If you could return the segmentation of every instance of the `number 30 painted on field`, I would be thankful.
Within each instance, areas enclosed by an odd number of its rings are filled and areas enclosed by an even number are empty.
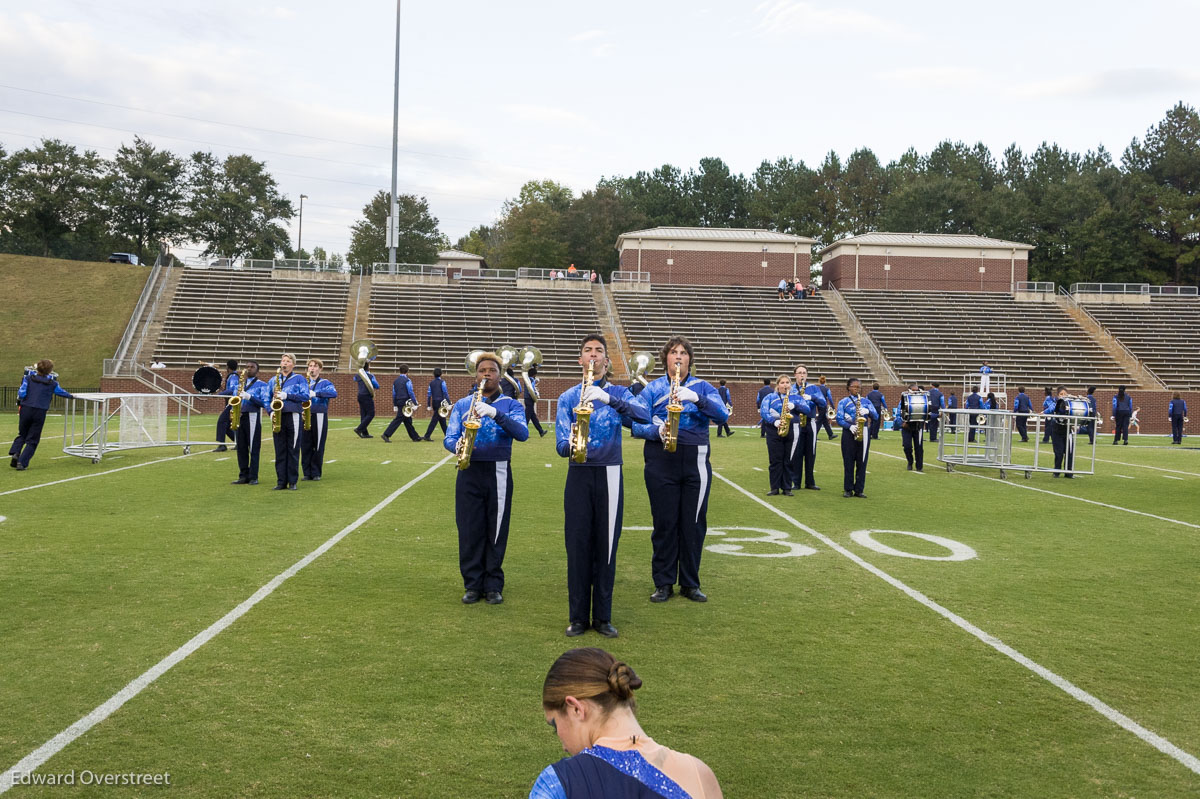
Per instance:
[[[777,530],[748,527],[725,527],[720,529],[710,528],[707,535],[716,535],[725,536],[726,531],[750,532],[763,534],[762,536],[748,537],[726,537],[721,543],[711,544],[704,548],[715,553],[742,556],[770,558],[799,557],[817,554],[817,549],[791,541],[785,532]],[[746,551],[740,542],[781,546],[785,551],[762,553]]]

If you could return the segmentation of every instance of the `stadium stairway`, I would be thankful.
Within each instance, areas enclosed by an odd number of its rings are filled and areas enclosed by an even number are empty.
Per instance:
[[[1069,294],[1060,294],[1055,296],[1055,301],[1084,329],[1092,336],[1093,340],[1101,346],[1130,374],[1135,376],[1137,380],[1136,388],[1149,389],[1164,389],[1168,386],[1146,364],[1136,353],[1110,332],[1090,310],[1084,308]]]
[[[1111,303],[1085,302],[1082,307],[1145,364],[1169,388],[1179,390],[1200,390],[1200,355],[1194,343],[1200,338],[1200,300],[1194,297],[1150,296],[1147,301]]]

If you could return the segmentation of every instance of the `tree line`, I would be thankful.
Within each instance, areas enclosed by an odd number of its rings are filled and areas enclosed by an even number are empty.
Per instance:
[[[945,141],[923,156],[912,149],[884,166],[870,149],[857,149],[844,159],[831,151],[817,167],[788,157],[763,161],[751,175],[734,174],[721,158],[705,158],[686,171],[669,164],[629,176],[606,177],[580,195],[552,180],[529,181],[505,204],[495,224],[476,226],[454,246],[481,255],[494,268],[577,266],[607,274],[617,267],[616,237],[626,231],[659,226],[759,227],[810,237],[825,245],[845,236],[875,231],[975,234],[1033,244],[1029,278],[1064,284],[1101,281],[1200,284],[1200,115],[1182,102],[1126,148],[1118,164],[1103,147],[1080,154],[1046,142],[1027,155],[1013,144],[997,158],[984,145]],[[115,250],[153,257],[162,244],[200,243],[209,255],[260,258],[309,258],[293,248],[284,225],[296,212],[263,163],[245,154],[220,159],[201,151],[185,159],[137,138],[108,161],[55,139],[9,154],[0,146],[0,252],[95,260]],[[400,263],[432,263],[449,243],[423,196],[399,195]],[[385,237],[389,193],[380,190],[364,207],[344,259],[355,265],[387,260]],[[313,256],[340,264],[344,257],[314,247]]]

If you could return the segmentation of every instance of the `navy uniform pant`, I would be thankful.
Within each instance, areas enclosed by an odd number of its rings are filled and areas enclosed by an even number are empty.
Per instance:
[[[1073,469],[1074,451],[1074,438],[1068,436],[1067,426],[1056,422],[1051,422],[1051,439],[1054,455],[1054,469],[1066,471],[1068,477]]]
[[[22,406],[19,415],[18,434],[11,446],[9,452],[10,456],[17,459],[19,465],[27,466],[38,448],[47,413],[45,409]]]
[[[928,429],[930,442],[936,442],[939,426],[939,420],[937,416],[931,416],[928,419]]]
[[[328,417],[326,413],[311,413],[311,429],[302,431],[301,442],[301,458],[303,475],[307,478],[312,479],[321,477],[323,468],[323,461],[328,429]]]
[[[790,460],[796,445],[796,430],[790,431],[787,437],[780,437],[776,428],[771,425],[766,428],[766,442],[769,465],[768,469],[770,490],[774,491],[783,490],[790,490],[792,486],[792,479]]]
[[[870,436],[874,439],[878,439],[880,429],[882,420],[882,409],[878,418],[872,419],[869,426],[870,428]]]
[[[297,483],[299,476],[300,437],[302,425],[302,414],[298,412],[281,412],[282,420],[280,433],[273,433],[275,457],[275,467],[278,485],[293,485]]]
[[[1123,439],[1126,444],[1128,441],[1128,431],[1131,414],[1130,412],[1117,411],[1115,414],[1114,444]]]
[[[261,416],[260,411],[256,408],[251,411],[242,411],[238,430],[236,432],[236,446],[239,469],[239,479],[258,480],[261,443]]]
[[[834,436],[828,416],[824,414],[819,414],[818,419],[818,433],[823,427],[829,439],[832,439]]]
[[[396,415],[385,430],[383,436],[390,438],[395,431],[403,424],[411,440],[416,442],[420,437],[415,429],[412,418],[404,415],[401,411],[397,411]]]
[[[677,581],[681,588],[696,588],[700,586],[699,569],[707,527],[707,507],[712,475],[708,445],[678,444],[675,453],[667,453],[659,441],[647,441],[644,448],[645,464],[644,476],[653,519],[652,546],[652,573],[655,586],[673,586]]]
[[[796,437],[796,443],[790,461],[790,473],[792,485],[797,488],[801,487],[810,488],[816,485],[814,471],[816,452],[817,438],[819,430],[818,421],[811,417],[804,426],[793,425],[794,433]]]
[[[536,412],[536,402],[527,399],[524,403],[527,423],[539,432],[539,436],[544,436],[545,432],[541,425]]]
[[[1184,417],[1181,413],[1170,417],[1171,424],[1172,438],[1173,442],[1177,444],[1181,444],[1183,435]]]
[[[615,579],[615,561],[623,518],[623,481],[621,465],[592,465],[571,463],[568,467],[564,498],[565,532],[570,621],[588,625],[611,621],[613,588]]]
[[[502,591],[504,584],[503,563],[509,532],[513,486],[509,461],[479,461],[473,459],[468,468],[457,472],[455,499],[455,514],[458,533],[460,569],[465,589],[483,592]]]
[[[223,445],[228,440],[236,443],[236,436],[230,428],[231,410],[227,403],[220,413],[218,417],[216,428],[216,441]]]
[[[367,428],[376,415],[375,402],[373,397],[369,396],[359,396],[357,399],[360,410],[360,422],[356,429],[363,433],[368,433]]]
[[[903,449],[908,466],[913,467],[915,458],[915,467],[918,471],[923,469],[923,445],[924,433],[923,426],[919,424],[906,424],[901,427]]]
[[[1022,441],[1027,441],[1028,439],[1027,427],[1028,421],[1028,417],[1023,414],[1017,414],[1015,417],[1015,427],[1017,432],[1020,436]]]
[[[842,431],[841,445],[844,473],[844,479],[843,488],[845,492],[863,493],[865,485],[866,470],[870,444],[869,434],[865,435],[863,441],[856,441],[854,436],[846,427]]]
[[[440,424],[443,435],[445,435],[447,426],[446,420],[439,415],[435,408],[433,414],[424,436],[425,440],[430,440],[434,430]]]

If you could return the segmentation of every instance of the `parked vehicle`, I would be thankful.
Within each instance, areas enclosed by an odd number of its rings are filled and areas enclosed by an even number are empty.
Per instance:
[[[117,252],[111,254],[107,259],[109,263],[122,263],[134,265],[140,265],[137,255],[130,253],[123,253]]]

